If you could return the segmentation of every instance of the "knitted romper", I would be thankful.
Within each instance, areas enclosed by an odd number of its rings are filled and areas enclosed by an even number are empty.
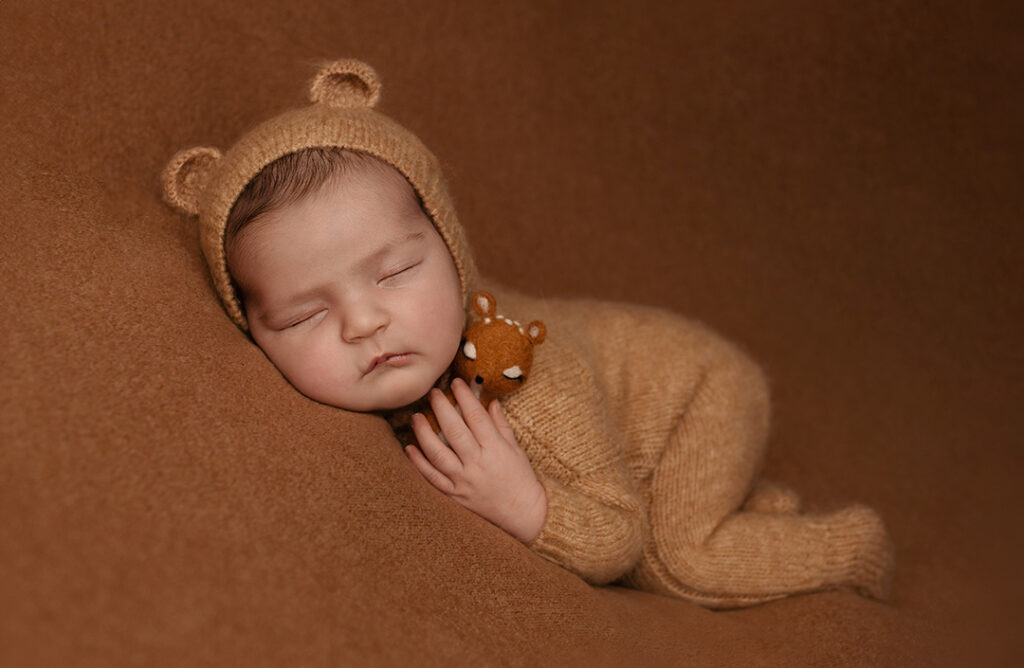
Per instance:
[[[524,387],[503,401],[505,412],[548,495],[548,516],[531,549],[596,584],[618,580],[645,590],[676,596],[710,607],[736,607],[829,587],[850,586],[878,599],[886,596],[891,565],[891,548],[880,518],[871,509],[859,505],[825,515],[801,515],[793,492],[768,484],[755,485],[769,428],[769,397],[763,373],[745,354],[701,324],[658,309],[586,300],[535,299],[489,284],[501,310],[513,317],[544,320],[548,330],[544,345],[536,347],[532,373]]]

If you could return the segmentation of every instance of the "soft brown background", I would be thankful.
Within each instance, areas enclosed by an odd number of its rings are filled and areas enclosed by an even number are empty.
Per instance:
[[[1021,665],[1021,533],[1022,254],[1022,4],[1011,2],[567,2],[521,3],[302,0],[282,2],[53,1],[0,1],[0,318],[0,661],[1,665],[561,665],[586,659],[590,665]],[[841,591],[803,596],[742,611],[710,612],[685,603],[614,587],[593,589],[432,490],[406,462],[381,421],[318,405],[297,395],[221,312],[199,259],[196,229],[159,203],[158,172],[177,149],[203,144],[226,147],[253,123],[300,103],[317,62],[345,55],[372,62],[385,82],[382,108],[419,134],[443,160],[481,265],[494,277],[538,294],[599,296],[659,305],[703,319],[753,352],[773,379],[777,415],[766,473],[799,489],[812,509],[860,500],[881,509],[899,553],[893,599],[885,606]]]

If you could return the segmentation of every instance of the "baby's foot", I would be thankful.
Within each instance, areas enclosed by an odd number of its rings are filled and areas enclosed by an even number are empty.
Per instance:
[[[882,601],[887,600],[890,592],[894,562],[893,545],[878,514],[870,508],[859,504],[836,512],[832,516],[829,539],[832,545],[835,558],[845,565],[849,574],[848,584],[856,589],[860,594]]]
[[[745,511],[754,512],[786,514],[793,514],[799,512],[800,506],[800,501],[796,492],[785,486],[760,479],[751,492],[742,509]]]

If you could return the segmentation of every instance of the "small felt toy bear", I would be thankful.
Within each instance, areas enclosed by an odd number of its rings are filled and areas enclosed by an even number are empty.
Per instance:
[[[524,326],[519,322],[496,313],[496,299],[487,291],[477,291],[471,298],[474,312],[481,317],[464,331],[462,343],[453,366],[454,377],[462,378],[485,407],[494,399],[510,394],[522,386],[529,374],[533,360],[533,348],[545,340],[546,326],[541,321],[533,321]],[[429,407],[423,411],[435,432],[440,431],[435,417]],[[455,404],[451,390],[447,389],[444,394]]]
[[[455,375],[466,381],[485,407],[494,399],[514,392],[524,383],[532,366],[534,346],[543,342],[546,334],[546,327],[541,321],[533,321],[524,327],[518,322],[496,313],[496,300],[489,292],[479,291],[472,296],[473,310],[482,318],[467,328],[464,333],[462,346],[456,357],[454,368]]]

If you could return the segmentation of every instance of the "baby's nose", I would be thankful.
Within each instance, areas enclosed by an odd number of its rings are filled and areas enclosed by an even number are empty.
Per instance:
[[[373,335],[388,326],[388,317],[384,310],[371,305],[367,305],[360,308],[349,309],[345,314],[342,326],[342,335],[345,340],[350,342],[364,339]]]

